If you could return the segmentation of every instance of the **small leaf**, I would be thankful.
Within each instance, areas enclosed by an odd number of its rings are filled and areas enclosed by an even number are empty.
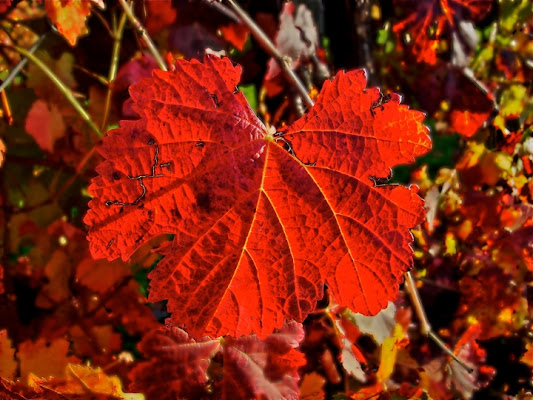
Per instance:
[[[326,382],[324,377],[315,372],[308,373],[310,374],[305,374],[300,385],[300,400],[325,400],[325,395],[324,386]]]
[[[471,398],[474,392],[486,386],[495,374],[497,370],[488,366],[483,366],[484,370],[484,375],[489,375],[484,380],[479,379],[479,370],[486,357],[486,351],[480,347],[476,340],[481,335],[481,326],[478,324],[473,324],[463,334],[457,343],[454,349],[454,353],[460,358],[466,362],[468,366],[474,369],[473,373],[469,373],[454,360],[450,361],[450,368],[451,374],[447,379],[447,383],[452,385],[461,393],[463,397],[467,399]]]
[[[37,393],[43,390],[63,395],[61,398],[106,398],[129,400],[144,400],[143,394],[129,393],[124,393],[122,389],[122,384],[119,378],[115,376],[109,376],[104,373],[101,368],[94,369],[89,366],[70,364],[65,368],[64,379],[59,379],[55,377],[48,379],[42,379],[35,377],[30,380],[30,385]]]
[[[286,325],[280,332],[269,335],[262,342],[255,336],[236,338],[227,337],[222,340],[210,340],[206,338],[197,342],[191,340],[185,332],[177,328],[155,330],[145,336],[138,347],[148,360],[140,363],[132,370],[129,376],[132,381],[131,389],[144,392],[148,398],[166,399],[187,398],[201,398],[207,395],[208,385],[212,384],[216,392],[221,394],[222,399],[256,398],[273,399],[298,399],[298,368],[305,364],[305,356],[294,349],[303,338],[303,330],[300,324],[293,322]]]
[[[161,0],[155,1],[146,1],[145,6],[147,9],[147,16],[145,26],[149,34],[152,35],[156,34],[167,27],[173,24],[176,19],[178,14],[176,9],[172,6],[172,0]]]
[[[66,127],[61,113],[55,104],[50,104],[45,101],[38,99],[32,106],[26,119],[25,126],[26,131],[31,135],[42,149],[53,153],[55,142],[64,136],[66,131]]]
[[[73,361],[77,362],[78,360],[69,359],[67,355],[70,343],[61,337],[48,342],[44,339],[40,337],[36,342],[26,341],[20,344],[18,350],[17,355],[20,361],[20,374],[23,381],[31,374],[38,377],[47,378],[51,376],[58,378],[65,378],[65,369],[68,363]]]
[[[409,342],[405,329],[403,328],[401,324],[396,324],[392,332],[392,336],[384,340],[381,351],[381,360],[379,368],[376,374],[377,379],[380,383],[384,383],[389,378],[393,371],[398,350],[406,347]]]
[[[7,331],[5,329],[0,331],[0,376],[7,379],[13,380],[15,376],[18,365],[14,358],[15,351],[12,345],[11,341],[7,335]]]
[[[71,46],[76,45],[77,40],[79,37],[87,34],[88,30],[85,24],[87,18],[90,14],[92,0],[45,0],[44,2],[46,10],[50,19],[56,26],[59,32],[64,36]]]
[[[220,28],[222,34],[225,40],[232,44],[232,45],[240,51],[243,51],[244,47],[246,43],[250,33],[248,29],[244,24],[238,23],[230,23],[225,25]]]

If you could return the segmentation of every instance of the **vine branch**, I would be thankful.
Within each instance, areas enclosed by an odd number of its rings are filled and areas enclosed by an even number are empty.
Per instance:
[[[419,320],[420,328],[421,333],[429,337],[448,355],[469,373],[473,373],[473,369],[470,367],[449,349],[439,336],[433,331],[429,322],[414,280],[410,271],[409,271],[404,274],[405,280],[405,287]]]
[[[128,19],[133,26],[146,44],[149,51],[152,55],[156,61],[160,69],[167,72],[167,67],[161,56],[154,43],[148,34],[145,28],[135,16],[129,4],[124,0],[119,0],[120,3]]]
[[[310,109],[314,104],[305,87],[301,81],[292,69],[290,65],[290,58],[282,55],[277,49],[270,39],[248,14],[233,0],[225,0],[235,14],[239,17],[241,21],[250,31],[254,37],[269,55],[273,57],[279,65],[286,79],[299,93],[308,109]]]

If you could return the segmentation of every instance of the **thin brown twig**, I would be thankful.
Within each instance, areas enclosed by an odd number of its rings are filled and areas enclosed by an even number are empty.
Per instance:
[[[467,364],[451,351],[435,332],[432,329],[425,312],[421,299],[410,271],[409,271],[404,274],[405,280],[405,287],[419,321],[421,333],[429,337],[448,355],[460,365],[469,373],[473,373],[473,369],[467,365]]]
[[[133,26],[141,37],[145,43],[149,51],[152,55],[157,63],[160,69],[167,72],[167,67],[161,56],[154,43],[143,26],[135,16],[131,8],[125,0],[119,0],[119,1],[125,12],[128,19]]]
[[[270,55],[274,58],[279,65],[287,81],[298,91],[308,109],[313,107],[314,103],[304,85],[292,69],[290,65],[290,58],[285,56],[280,53],[272,42],[259,26],[253,20],[234,0],[225,0],[232,10],[237,14],[241,21],[250,31],[254,37],[267,52]]]
[[[74,63],[73,68],[78,70],[84,73],[88,76],[94,79],[103,85],[107,86],[108,82],[106,78],[87,69],[80,65],[75,64]]]
[[[96,9],[96,7],[93,7],[93,8],[91,11],[92,14],[96,16],[98,20],[102,23],[103,27],[107,30],[110,36],[112,36],[113,32],[108,23],[104,17],[101,13],[101,12]]]

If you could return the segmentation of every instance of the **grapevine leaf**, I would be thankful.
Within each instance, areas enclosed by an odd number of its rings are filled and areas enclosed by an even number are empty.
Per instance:
[[[379,382],[384,383],[389,378],[393,371],[398,351],[406,347],[409,342],[405,329],[398,322],[393,329],[392,335],[383,341],[381,353],[381,360],[379,368],[376,375]]]
[[[245,45],[248,39],[250,33],[248,29],[245,25],[238,23],[229,23],[229,24],[221,26],[220,29],[225,40],[227,41],[240,51],[243,51]]]
[[[52,376],[60,378],[64,377],[66,365],[70,362],[79,360],[67,357],[67,353],[70,345],[68,341],[62,338],[58,338],[48,343],[43,337],[35,342],[27,341],[20,344],[17,355],[20,361],[20,374],[23,380],[27,378],[30,374],[40,377],[47,377]]]
[[[403,274],[410,266],[412,237],[408,230],[424,220],[423,202],[417,194],[417,189],[393,185],[376,185],[376,180],[388,178],[392,166],[413,161],[414,157],[428,151],[431,142],[422,123],[423,114],[400,104],[400,97],[394,94],[384,98],[377,89],[365,89],[366,77],[363,71],[342,72],[324,85],[317,103],[304,117],[275,134],[270,134],[249,107],[242,93],[235,89],[242,69],[226,59],[208,56],[204,64],[178,60],[173,72],[154,71],[153,79],[144,79],[130,89],[135,109],[142,119],[137,121],[125,121],[104,140],[99,150],[106,160],[97,168],[99,174],[88,189],[94,196],[85,221],[91,228],[89,237],[92,256],[127,259],[143,242],[163,233],[175,234],[173,244],[166,247],[165,258],[151,274],[150,301],[167,300],[174,324],[182,326],[193,336],[230,334],[237,336],[254,332],[262,338],[283,325],[285,317],[302,321],[322,296],[325,282],[339,304],[366,315],[375,314],[396,296]]]
[[[197,342],[189,338],[187,334],[179,328],[159,329],[151,332],[144,337],[138,347],[148,360],[137,365],[129,374],[132,381],[131,390],[142,391],[150,398],[166,399],[185,398],[200,398],[207,395],[207,387],[211,379],[217,393],[224,399],[243,398],[298,399],[298,368],[305,364],[305,357],[295,349],[303,338],[304,334],[301,324],[292,322],[285,325],[279,332],[269,335],[261,342],[255,335],[238,338],[227,337],[223,341],[203,339]],[[218,365],[224,365],[222,370]]]
[[[139,400],[144,400],[144,395],[135,393],[124,393],[122,389],[122,384],[119,378],[115,376],[109,376],[104,373],[101,368],[94,369],[88,366],[76,364],[69,364],[64,371],[64,378],[53,377],[44,379],[33,375],[30,376],[29,384],[29,388],[24,388],[25,394],[33,399],[62,399],[66,398],[75,399],[87,398],[110,399]]]
[[[305,375],[304,376],[300,385],[300,399],[311,400],[325,400],[325,395],[324,386],[326,382],[325,378],[314,371],[310,373]]]
[[[44,0],[45,8],[51,21],[55,24],[58,30],[73,47],[76,43],[78,38],[88,33],[87,27],[85,26],[86,18],[90,15],[92,3],[98,4],[102,9],[104,5],[102,1],[86,0]]]
[[[42,149],[53,153],[55,142],[66,134],[66,126],[61,113],[57,106],[54,104],[50,104],[43,100],[37,100],[32,106],[28,114],[25,124],[25,129],[35,140]]]
[[[146,28],[149,34],[152,35],[156,34],[167,27],[173,24],[176,19],[178,14],[176,9],[173,6],[171,0],[147,1],[146,4],[147,9],[148,17],[146,21]]]
[[[216,340],[208,340],[196,342],[188,337],[187,333],[178,328],[158,329],[148,333],[143,338],[138,347],[147,360],[140,363],[128,374],[131,381],[130,390],[141,391],[149,398],[165,399],[188,398],[201,398],[205,392],[204,388],[208,381],[207,370],[211,358],[216,354],[220,347],[220,342]]]

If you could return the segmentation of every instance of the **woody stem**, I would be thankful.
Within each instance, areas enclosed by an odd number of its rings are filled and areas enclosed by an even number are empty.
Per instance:
[[[292,69],[290,65],[290,58],[282,55],[265,33],[241,7],[233,0],[225,0],[226,2],[240,19],[243,24],[247,27],[255,38],[267,53],[273,57],[279,65],[285,77],[290,84],[295,87],[309,110],[314,104],[304,85]]]
[[[422,304],[421,299],[410,271],[409,271],[404,274],[405,280],[405,287],[419,320],[421,333],[429,337],[448,355],[469,373],[473,373],[473,369],[470,367],[462,360],[450,350],[442,340],[432,329]]]
[[[155,45],[153,41],[147,32],[145,28],[139,21],[135,16],[129,4],[124,0],[119,0],[120,3],[125,12],[128,19],[133,26],[141,37],[145,43],[149,51],[152,55],[157,63],[160,69],[167,72],[167,67]]]

